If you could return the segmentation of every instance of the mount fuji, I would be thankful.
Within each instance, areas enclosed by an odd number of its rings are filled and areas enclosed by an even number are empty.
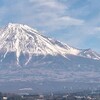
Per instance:
[[[16,90],[23,90],[19,88],[31,88],[38,91],[46,91],[46,89],[48,89],[48,91],[53,91],[49,89],[51,89],[52,85],[54,90],[55,86],[54,84],[59,83],[58,88],[56,86],[56,90],[63,90],[66,85],[66,83],[74,82],[75,83],[100,83],[100,73],[99,75],[100,67],[100,54],[99,54],[94,51],[90,49],[77,49],[59,41],[49,38],[41,34],[41,33],[26,25],[9,23],[5,28],[0,30],[0,89],[4,91],[6,91],[5,87],[9,90],[15,91]],[[39,90],[36,89],[36,85],[37,86],[42,88]],[[49,84],[50,88],[47,88],[49,86],[46,84]],[[60,83],[62,84],[64,85],[60,85]]]

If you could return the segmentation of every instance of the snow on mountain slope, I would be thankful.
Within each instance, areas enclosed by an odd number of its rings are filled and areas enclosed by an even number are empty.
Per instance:
[[[80,56],[84,57],[98,60],[100,59],[100,55],[98,55],[94,52],[92,52],[88,50],[82,50],[74,48],[68,45],[52,39],[44,36],[39,32],[33,29],[26,25],[20,24],[15,24],[9,23],[5,28],[0,31],[0,52],[3,52],[3,58],[2,56],[1,63],[4,58],[5,58],[9,51],[10,52],[15,52],[17,60],[17,64],[19,64],[19,58],[21,54],[28,54],[28,58],[25,64],[26,64],[31,60],[33,55],[38,56],[38,55],[42,55],[47,56],[45,55],[50,55],[54,56],[59,55],[66,57],[67,57],[67,54],[76,55],[76,56]]]
[[[100,60],[100,54],[98,54],[94,51],[90,49],[86,49],[84,50],[83,50],[77,55],[81,56],[92,59],[99,60]]]
[[[23,54],[27,53],[29,54],[29,58],[30,60],[33,54],[38,55],[60,55],[65,56],[66,54],[70,54],[77,55],[80,51],[77,49],[75,49],[69,46],[58,41],[53,40],[42,35],[37,31],[33,29],[26,25],[19,24],[15,24],[9,23],[8,26],[3,29],[0,33],[1,34],[0,39],[0,51],[5,52],[4,57],[5,57],[8,52],[16,52],[17,61],[19,61],[19,59],[20,53],[24,53]]]

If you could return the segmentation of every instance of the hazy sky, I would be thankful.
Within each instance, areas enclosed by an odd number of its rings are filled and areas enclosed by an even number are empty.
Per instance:
[[[17,23],[26,24],[40,31],[47,36],[51,37],[66,43],[78,48],[92,48],[92,49],[97,51],[100,52],[100,10],[100,0],[0,0],[0,27],[4,27],[6,25],[10,22],[13,23]]]

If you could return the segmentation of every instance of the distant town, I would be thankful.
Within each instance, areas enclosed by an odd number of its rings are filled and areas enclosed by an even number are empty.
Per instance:
[[[55,93],[45,94],[26,94],[28,95],[24,94],[23,95],[21,94],[6,93],[1,93],[0,91],[0,100],[100,100],[100,90],[92,91],[87,90],[87,91],[78,92],[74,93],[66,93],[60,94],[62,93],[53,94]]]

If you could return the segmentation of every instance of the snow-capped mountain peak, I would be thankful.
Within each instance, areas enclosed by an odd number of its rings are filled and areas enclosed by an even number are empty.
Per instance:
[[[80,56],[93,59],[100,60],[100,55],[99,55],[96,53],[90,50],[91,49],[87,50],[88,49],[83,50],[74,48],[68,45],[53,39],[43,36],[41,33],[34,29],[26,25],[21,24],[17,24],[9,23],[5,28],[0,31],[0,52],[3,52],[3,56],[1,60],[2,61],[6,56],[9,52],[14,52],[16,55],[17,62],[19,65],[19,58],[21,54],[27,54],[28,56],[28,58],[25,64],[27,64],[31,59],[33,55],[37,55],[35,56],[41,55],[45,56],[48,55],[57,56],[55,55],[60,55],[64,57],[67,57],[68,54],[79,56]]]
[[[65,56],[67,54],[72,54],[76,55],[81,51],[77,49],[71,47],[66,44],[64,44],[58,41],[54,40],[50,38],[48,38],[42,35],[37,31],[33,29],[26,25],[19,24],[15,24],[9,23],[7,27],[2,30],[2,32],[0,32],[1,35],[0,40],[0,51],[5,52],[4,54],[4,58],[8,52],[16,52],[17,62],[19,62],[19,58],[21,53],[26,54],[30,55],[29,56],[28,62],[30,60],[33,54],[36,55],[51,55],[55,56],[56,55],[60,55]]]

